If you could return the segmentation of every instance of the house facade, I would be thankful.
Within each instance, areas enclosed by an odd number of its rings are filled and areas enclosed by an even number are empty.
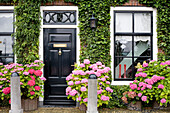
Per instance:
[[[83,21],[79,19],[79,13],[84,10],[79,9],[80,4],[76,4],[69,2],[64,2],[64,0],[60,0],[40,6],[41,20],[41,25],[39,39],[39,59],[44,61],[45,66],[43,69],[44,75],[47,79],[44,86],[44,98],[39,99],[41,105],[75,105],[74,101],[67,99],[67,96],[65,94],[65,89],[67,86],[65,78],[69,75],[74,68],[74,64],[76,63],[80,64],[80,56],[82,57],[83,52],[81,51],[89,45],[87,43],[83,48],[82,45],[83,41],[82,32],[90,29],[81,29],[80,25],[85,24],[88,20]],[[136,0],[130,0],[118,6],[110,6],[110,25],[107,32],[111,35],[107,40],[109,40],[109,48],[108,52],[111,61],[109,65],[110,65],[111,69],[112,85],[127,85],[134,80],[136,70],[135,67],[139,61],[141,63],[144,61],[157,60],[158,46],[157,31],[157,9],[152,7],[148,7],[145,5],[141,4]],[[15,41],[15,37],[11,36],[15,31],[15,25],[12,23],[15,22],[14,10],[14,6],[8,3],[0,3],[0,60],[5,64],[9,63],[16,62],[17,56],[14,55],[13,48]],[[87,15],[86,11],[84,14]]]

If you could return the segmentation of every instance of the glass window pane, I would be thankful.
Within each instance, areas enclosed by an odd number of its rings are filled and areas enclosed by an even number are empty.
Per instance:
[[[132,32],[132,13],[116,13],[116,27],[115,31],[118,32]]]
[[[11,36],[0,36],[0,56],[11,56],[12,55],[13,57],[13,46],[12,48],[13,44],[13,41]]]
[[[150,36],[135,36],[134,39],[134,56],[151,56],[151,45]]]
[[[0,13],[0,32],[13,32],[13,13]]]
[[[132,58],[116,58],[115,63],[116,61],[115,72],[115,77],[116,79],[120,79],[120,78],[124,79],[128,78],[129,79],[130,78],[131,80],[133,76],[131,75],[133,75],[132,68]]]
[[[115,48],[115,52],[116,56],[132,56],[132,36],[116,36]]]
[[[135,13],[134,16],[134,32],[146,33],[150,33],[151,31],[151,14],[149,13]]]

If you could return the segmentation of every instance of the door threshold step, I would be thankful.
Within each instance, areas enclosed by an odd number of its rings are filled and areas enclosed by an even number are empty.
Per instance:
[[[67,96],[65,95],[50,95],[47,97],[52,98],[64,98],[62,97],[67,98]]]

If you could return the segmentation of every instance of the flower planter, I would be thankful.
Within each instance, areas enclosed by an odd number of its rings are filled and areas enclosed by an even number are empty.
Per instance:
[[[86,111],[87,109],[86,105],[83,103],[80,105],[79,104],[79,109],[82,111]]]
[[[21,101],[22,109],[25,111],[37,110],[38,108],[38,98],[30,99],[31,98],[27,99],[22,99]]]
[[[169,110],[170,110],[170,104],[167,104],[167,107],[162,107],[164,106],[161,107],[159,103],[156,101],[153,103],[153,108],[156,109]]]
[[[128,106],[127,108],[130,110],[141,110],[142,104],[142,102],[140,101],[136,101],[136,103],[134,105],[132,101],[129,105],[128,103]]]

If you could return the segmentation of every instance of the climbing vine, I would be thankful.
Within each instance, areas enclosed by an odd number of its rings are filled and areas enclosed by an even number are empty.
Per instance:
[[[129,0],[65,0],[65,2],[72,2],[79,7],[79,18],[80,24],[79,22],[80,34],[79,32],[81,42],[80,61],[83,61],[83,59],[89,59],[93,63],[99,61],[103,62],[107,66],[109,66],[111,61],[110,50],[110,7],[113,6],[121,5]],[[29,63],[39,58],[38,52],[39,50],[39,41],[40,25],[41,21],[40,16],[40,5],[43,3],[52,2],[55,0],[0,0],[0,3],[15,2],[15,8],[16,20],[15,24],[16,28],[15,36],[16,38],[15,51],[17,58],[17,62],[25,64],[25,63]],[[148,6],[157,8],[158,13],[157,18],[157,23],[158,43],[158,47],[163,50],[167,60],[170,55],[170,16],[169,18],[170,13],[169,9],[170,3],[168,3],[168,0],[154,0],[150,1],[146,0],[139,0],[140,3]],[[97,20],[97,28],[93,31],[91,30],[90,25],[89,19],[90,19],[93,13]]]
[[[111,59],[110,52],[110,6],[113,5],[122,4],[126,2],[127,0],[84,0],[64,0],[67,2],[72,2],[78,5],[79,11],[79,17],[80,25],[79,23],[80,33],[81,48],[80,55],[80,61],[83,61],[83,59],[90,59],[91,62],[94,63],[98,61],[100,61],[105,64],[105,65],[110,66]],[[97,20],[97,27],[94,31],[90,28],[90,24],[89,20],[91,17],[93,13],[94,15]]]
[[[140,0],[138,1],[142,4],[148,5],[146,6],[157,8],[157,33],[158,43],[158,47],[162,50],[163,50],[164,53],[163,53],[165,57],[161,58],[162,56],[162,54],[159,54],[160,61],[161,60],[163,60],[170,59],[170,15],[169,17],[170,13],[170,1],[166,0],[151,0],[153,1],[147,0]]]

